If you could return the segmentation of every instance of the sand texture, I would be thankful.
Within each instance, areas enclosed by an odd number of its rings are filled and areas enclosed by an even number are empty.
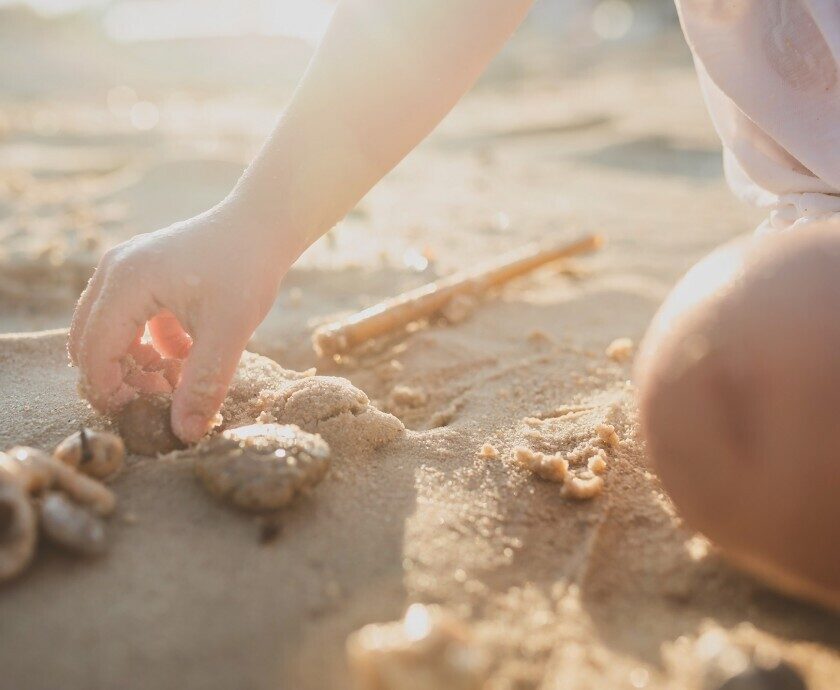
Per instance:
[[[224,427],[255,423],[295,424],[331,444],[331,467],[322,481],[277,514],[272,539],[264,539],[261,518],[235,510],[209,494],[195,478],[189,452],[155,458],[132,455],[110,485],[119,499],[105,556],[80,560],[43,545],[28,573],[0,588],[0,688],[12,690],[231,690],[343,690],[350,687],[344,653],[346,637],[366,624],[399,620],[411,603],[436,604],[467,629],[490,663],[487,690],[699,689],[695,640],[709,632],[778,653],[803,672],[812,690],[832,690],[840,673],[840,624],[835,616],[774,594],[726,564],[706,541],[684,526],[645,459],[633,408],[632,348],[608,348],[620,338],[638,343],[656,307],[680,273],[714,246],[755,226],[761,216],[732,199],[722,179],[719,145],[708,122],[690,62],[674,30],[642,47],[564,62],[518,37],[489,74],[425,143],[390,174],[343,223],[309,251],[285,279],[276,304],[249,346],[222,412]],[[63,349],[73,302],[99,256],[111,243],[203,210],[223,197],[270,126],[287,91],[241,93],[205,85],[171,97],[172,84],[137,68],[147,59],[181,64],[177,44],[128,47],[109,63],[160,109],[159,124],[141,132],[119,111],[106,110],[104,92],[77,90],[70,99],[48,75],[68,75],[56,58],[32,56],[36,77],[25,83],[0,66],[9,87],[0,108],[0,448],[26,444],[49,449],[83,425],[106,426],[80,399]],[[609,245],[597,255],[546,268],[442,317],[335,360],[317,358],[308,339],[317,325],[533,240],[574,238],[584,232],[603,232]],[[516,448],[568,459],[568,473],[598,472],[604,490],[580,501],[516,461]],[[240,75],[264,46],[220,51]],[[17,31],[37,47],[50,36],[25,23]],[[89,38],[90,55],[111,50]]]

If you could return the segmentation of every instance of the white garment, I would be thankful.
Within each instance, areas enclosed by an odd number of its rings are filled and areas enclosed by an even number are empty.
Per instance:
[[[770,218],[759,231],[786,229],[813,221],[840,217],[840,0],[676,0],[682,26],[693,55],[709,110],[724,147],[724,161],[727,180],[735,193],[748,201],[771,209]]]

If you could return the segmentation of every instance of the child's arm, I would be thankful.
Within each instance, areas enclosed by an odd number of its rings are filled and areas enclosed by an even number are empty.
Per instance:
[[[282,191],[282,218],[306,234],[307,244],[337,222],[386,173],[431,131],[476,79],[525,15],[532,0],[347,0],[339,5],[329,30],[281,122],[240,185],[242,195],[264,210],[267,221],[278,223],[277,193]]]
[[[273,302],[280,280],[301,252],[348,212],[358,200],[436,125],[474,81],[528,11],[532,0],[345,0],[339,4],[328,31],[279,125],[227,200],[205,214],[154,233],[138,236],[108,252],[79,301],[71,328],[68,349],[72,361],[80,367],[82,391],[99,410],[116,409],[139,387],[167,387],[164,382],[127,376],[122,362],[128,353],[141,362],[150,354],[138,341],[147,320],[155,348],[166,357],[187,358],[173,400],[172,429],[185,441],[198,440],[219,408],[244,347]]]

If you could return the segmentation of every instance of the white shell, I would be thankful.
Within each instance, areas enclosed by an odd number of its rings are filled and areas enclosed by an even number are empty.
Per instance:
[[[99,555],[107,549],[106,533],[102,519],[88,510],[72,501],[60,492],[49,492],[40,504],[41,525],[45,535],[53,542],[69,550],[84,555]]]

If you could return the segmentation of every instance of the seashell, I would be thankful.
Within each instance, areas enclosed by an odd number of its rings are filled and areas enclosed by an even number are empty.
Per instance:
[[[42,530],[49,540],[73,552],[84,555],[101,555],[107,548],[106,533],[103,520],[89,510],[75,503],[61,492],[49,492],[39,504]]]
[[[53,452],[54,457],[88,475],[98,479],[103,479],[114,474],[122,468],[125,454],[125,445],[120,437],[111,433],[82,428],[79,432],[74,433],[59,444]]]
[[[34,554],[37,538],[37,521],[35,512],[25,488],[18,477],[4,469],[0,468],[0,583],[18,575],[28,566]],[[0,453],[0,459],[4,454]]]
[[[91,508],[101,515],[107,515],[114,511],[116,503],[115,495],[105,486],[98,481],[82,474],[72,467],[38,449],[22,446],[17,446],[0,455],[0,466],[15,476],[28,493],[37,494],[51,488],[57,488],[65,492],[75,501]]]
[[[51,459],[44,452],[31,448],[19,446],[0,454],[0,468],[14,476],[28,494],[36,495],[41,493],[53,485],[55,473]]]
[[[303,431],[295,425],[255,424],[228,430],[203,442],[196,448],[195,473],[210,493],[246,510],[257,511],[275,510],[286,505],[299,493],[317,484],[325,475],[330,465],[330,448],[320,436]]]

